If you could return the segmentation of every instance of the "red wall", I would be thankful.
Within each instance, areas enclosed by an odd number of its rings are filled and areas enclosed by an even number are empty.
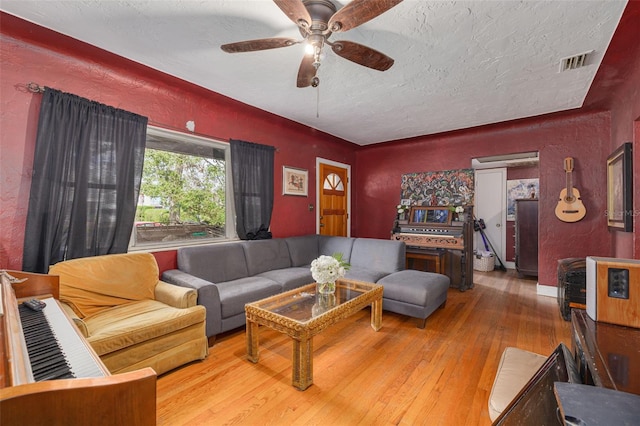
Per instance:
[[[608,60],[607,64],[612,69],[607,73],[608,69],[603,69],[595,83],[600,87],[604,86],[615,87],[614,91],[608,94],[605,105],[612,112],[610,153],[625,142],[633,142],[633,157],[634,171],[640,167],[640,45],[640,1],[635,0],[630,2],[626,9],[618,29],[607,53]],[[618,232],[612,232],[613,256],[627,258],[640,258],[640,237],[638,237],[638,218],[640,214],[640,173],[634,173],[634,207],[630,213],[634,216],[634,233]],[[608,63],[628,61],[628,65],[621,69],[615,69]]]
[[[640,44],[640,1],[632,0],[628,4],[580,112],[556,114],[428,137],[414,138],[403,143],[381,144],[361,149],[357,152],[356,201],[357,210],[355,235],[386,238],[389,234],[394,212],[393,207],[399,199],[399,179],[402,174],[412,172],[466,168],[473,157],[536,150],[540,150],[540,198],[539,283],[545,285],[556,286],[557,259],[595,255],[635,258],[640,258],[640,242],[637,219],[640,214],[640,173],[635,172],[640,166]],[[634,141],[634,209],[634,233],[609,232],[606,223],[606,157],[617,147],[625,141]],[[582,221],[572,224],[559,221],[554,214],[557,197],[564,184],[564,174],[562,159],[567,156],[575,157],[574,179],[587,209],[587,215]]]
[[[0,149],[0,224],[0,268],[20,268],[37,118],[40,98],[25,90],[24,84],[32,81],[147,116],[153,125],[184,130],[186,121],[195,120],[197,133],[223,139],[236,138],[277,147],[275,184],[276,194],[271,232],[277,237],[315,232],[315,213],[308,210],[308,204],[315,203],[315,158],[319,157],[353,165],[352,236],[388,238],[399,196],[400,176],[404,173],[469,167],[472,157],[535,150],[540,150],[540,284],[555,285],[556,262],[559,258],[590,255],[638,257],[640,242],[636,234],[607,231],[605,218],[606,174],[604,166],[607,155],[622,142],[635,139],[635,165],[640,164],[638,145],[640,127],[635,121],[640,115],[640,25],[640,1],[630,1],[583,108],[573,113],[563,113],[397,142],[361,147],[259,110],[7,15],[0,12]],[[576,161],[575,181],[587,208],[587,216],[579,223],[567,224],[556,219],[554,213],[557,197],[564,184],[562,158],[572,156]],[[286,197],[279,195],[282,164],[310,170],[309,197]],[[175,261],[172,252],[157,255],[164,268],[172,267]],[[640,177],[635,173],[635,188],[640,188]],[[640,201],[636,189],[635,206]]]
[[[1,90],[0,142],[2,150],[0,161],[1,194],[0,219],[2,230],[0,237],[0,268],[21,269],[24,232],[30,187],[40,95],[27,92],[25,83],[34,82],[149,117],[150,124],[186,131],[185,125],[188,120],[195,121],[198,134],[223,139],[234,138],[276,147],[275,164],[275,197],[271,229],[275,237],[315,233],[315,215],[308,208],[308,203],[315,203],[315,158],[319,157],[352,165],[355,157],[353,144],[246,105],[77,41],[0,12],[0,58]],[[309,197],[281,196],[282,165],[309,169]]]
[[[595,255],[605,256],[610,254],[610,239],[603,213],[606,203],[606,158],[609,152],[609,139],[610,117],[608,112],[588,113],[560,114],[426,137],[414,138],[402,143],[380,144],[357,151],[356,198],[357,227],[354,233],[359,236],[382,238],[389,238],[395,212],[394,207],[398,202],[401,175],[406,173],[466,168],[471,167],[471,158],[536,150],[540,153],[539,173],[540,182],[539,227],[539,284],[555,286],[557,282],[557,259]],[[587,216],[578,223],[565,223],[556,218],[555,209],[560,191],[565,187],[565,173],[562,160],[568,156],[575,157],[574,182],[587,209]]]

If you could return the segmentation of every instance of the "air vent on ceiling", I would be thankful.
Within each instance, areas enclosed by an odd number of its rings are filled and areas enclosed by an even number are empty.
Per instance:
[[[588,55],[594,52],[593,51],[586,52],[576,55],[562,59],[560,65],[560,72],[576,69],[580,68],[587,65]]]

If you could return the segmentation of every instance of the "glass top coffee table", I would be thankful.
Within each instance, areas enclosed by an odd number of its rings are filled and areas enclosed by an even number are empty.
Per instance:
[[[262,325],[290,336],[293,341],[292,372],[292,385],[300,390],[306,390],[313,382],[313,337],[328,327],[354,314],[367,306],[371,305],[371,326],[376,332],[382,327],[382,303],[383,287],[376,284],[343,279],[337,281],[335,295],[316,294],[316,284],[311,284],[245,305],[246,319],[247,353],[249,361],[257,363],[259,356],[259,326]]]

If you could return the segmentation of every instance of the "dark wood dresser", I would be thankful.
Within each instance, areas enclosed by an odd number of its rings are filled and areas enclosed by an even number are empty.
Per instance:
[[[538,199],[520,199],[515,201],[516,207],[515,230],[515,262],[518,273],[522,275],[538,276]]]

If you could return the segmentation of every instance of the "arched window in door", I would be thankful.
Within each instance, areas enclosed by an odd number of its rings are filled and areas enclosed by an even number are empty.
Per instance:
[[[323,184],[323,190],[330,190],[338,192],[344,192],[344,185],[342,180],[339,175],[335,173],[331,173],[327,175]]]

